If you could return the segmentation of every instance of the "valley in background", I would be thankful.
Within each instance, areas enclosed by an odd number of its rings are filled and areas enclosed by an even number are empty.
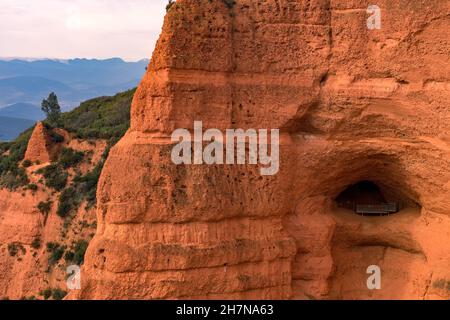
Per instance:
[[[46,118],[39,106],[43,99],[47,97],[50,92],[55,92],[58,98],[63,111],[68,111],[79,105],[81,101],[101,96],[109,96],[136,87],[145,71],[148,61],[144,59],[137,62],[126,62],[118,58],[103,60],[92,59],[52,60],[48,59],[29,61],[16,59],[12,60],[0,60],[0,141],[10,141],[15,139],[18,135],[37,121]]]

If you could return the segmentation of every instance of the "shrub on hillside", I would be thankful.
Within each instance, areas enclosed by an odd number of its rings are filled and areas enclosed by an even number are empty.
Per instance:
[[[64,140],[65,140],[63,136],[51,130],[50,132],[49,130],[49,135],[52,141],[53,142],[57,144],[60,143],[64,142]]]
[[[0,142],[0,156],[2,155],[9,150],[12,144],[11,142]]]
[[[48,262],[50,266],[56,264],[63,256],[66,248],[67,247],[54,242],[51,242],[47,243],[47,252],[49,253],[49,257]]]
[[[167,13],[174,4],[175,4],[175,0],[168,0],[168,4],[166,6],[166,11]]]
[[[18,243],[14,242],[16,243],[9,243],[8,246],[8,252],[10,256],[16,256],[19,252],[19,251],[23,254],[27,253],[26,252],[26,249],[24,248],[22,244]]]
[[[77,108],[72,111],[62,115],[62,119],[65,129],[76,134],[77,138],[86,139],[94,138],[97,139],[104,139],[119,138],[123,136],[129,127],[130,119],[130,108],[135,89],[114,95],[113,97],[103,97],[97,98],[84,102]]]
[[[38,173],[40,173],[44,176],[45,180],[45,185],[49,188],[55,189],[56,191],[60,191],[65,187],[67,183],[68,173],[58,164],[52,164],[38,171]]]
[[[73,251],[70,250],[66,251],[66,252],[64,256],[64,260],[67,262],[65,263],[72,263],[74,261],[75,253]]]
[[[69,188],[63,190],[59,197],[59,202],[57,211],[58,217],[59,215],[62,219],[68,216],[71,212],[73,210],[77,209],[79,201],[79,195],[73,187],[69,187]]]
[[[31,245],[31,247],[37,250],[38,249],[41,247],[41,241],[40,237],[35,237],[32,242]]]
[[[31,166],[32,164],[33,163],[29,160],[25,160],[22,162],[22,166],[25,168],[27,168]]]
[[[225,4],[229,9],[233,8],[233,7],[236,3],[236,1],[234,0],[223,0],[223,1]]]
[[[38,205],[37,207],[40,212],[44,215],[46,216],[48,215],[50,211],[52,206],[52,202],[50,201],[43,202],[41,201]]]
[[[83,176],[77,176],[74,178],[74,182],[77,186],[77,188],[84,199],[86,199],[88,208],[94,206],[96,201],[96,193],[98,182],[101,172],[103,165],[103,161],[102,161],[90,171]]]
[[[84,157],[84,153],[79,151],[75,151],[74,149],[70,148],[63,148],[60,156],[59,163],[63,168],[67,169],[75,166],[82,161]]]
[[[57,288],[52,290],[52,296],[53,300],[62,300],[67,294],[67,292],[61,289]]]
[[[47,300],[51,298],[54,300],[62,300],[67,294],[67,292],[59,288],[51,289],[53,288],[47,288],[45,289],[40,291],[39,294],[41,296],[46,300]]]
[[[88,242],[85,240],[80,240],[76,242],[73,249],[74,251],[74,255],[73,262],[78,265],[79,265],[83,264],[84,260],[85,253],[87,249],[88,245]]]
[[[28,143],[34,127],[27,130],[23,133],[12,143],[0,143],[0,188],[3,187],[13,190],[26,185],[30,182],[29,181],[25,171],[19,164],[24,158]]]
[[[46,288],[48,289],[41,290],[39,293],[39,295],[43,297],[46,301],[47,300],[51,297],[52,293],[52,289],[50,288]]]
[[[0,183],[0,187],[4,187],[10,190],[15,190],[21,187],[26,186],[29,182],[28,176],[23,168],[17,168],[12,170],[11,170],[2,175]]]
[[[34,192],[38,190],[38,186],[36,184],[32,183],[30,184],[28,184],[26,188],[27,189]]]

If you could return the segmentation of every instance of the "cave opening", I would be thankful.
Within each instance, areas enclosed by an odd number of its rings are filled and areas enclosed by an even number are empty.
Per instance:
[[[397,197],[391,195],[386,192],[378,185],[374,181],[363,180],[349,186],[336,197],[335,201],[339,207],[354,211],[357,214],[364,216],[383,216],[393,214],[399,212],[403,205],[403,201]]]

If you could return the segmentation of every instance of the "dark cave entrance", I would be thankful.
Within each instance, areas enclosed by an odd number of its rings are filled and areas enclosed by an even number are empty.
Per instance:
[[[371,181],[365,180],[349,186],[339,194],[335,201],[339,207],[354,211],[357,214],[364,216],[383,216],[397,213],[400,209],[401,205],[401,201],[397,199],[387,199],[381,188],[375,183]]]

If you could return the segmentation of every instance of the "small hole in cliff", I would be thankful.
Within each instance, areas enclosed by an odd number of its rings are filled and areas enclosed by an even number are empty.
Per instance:
[[[397,213],[403,209],[410,207],[421,207],[412,200],[393,195],[392,190],[385,190],[375,183],[371,181],[364,180],[349,186],[336,197],[335,201],[340,208],[351,210],[355,213],[362,216],[386,216]]]
[[[328,73],[327,73],[323,75],[320,80],[320,84],[322,87],[325,86],[326,83],[329,77]]]

